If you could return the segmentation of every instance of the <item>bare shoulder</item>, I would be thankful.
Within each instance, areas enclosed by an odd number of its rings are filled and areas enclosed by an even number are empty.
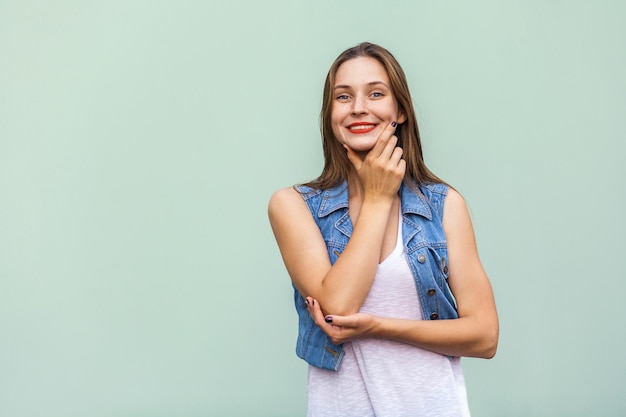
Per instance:
[[[450,187],[446,196],[444,207],[444,223],[447,218],[463,215],[467,215],[468,211],[465,199],[458,191]]]
[[[452,188],[450,188],[445,199],[443,219],[443,224],[447,237],[458,235],[458,234],[467,235],[466,237],[473,239],[473,229],[469,213],[465,199],[459,192]]]
[[[268,211],[270,219],[274,216],[280,215],[282,213],[288,213],[293,210],[300,210],[304,208],[306,209],[306,205],[302,197],[298,191],[292,187],[289,187],[280,189],[273,193],[268,204]]]
[[[454,188],[450,187],[448,190],[445,201],[445,207],[447,208],[452,206],[454,208],[465,207],[465,200],[463,196]]]
[[[292,232],[296,230],[303,231],[314,228],[315,224],[307,205],[302,196],[293,186],[275,191],[270,200],[268,206],[268,214],[271,226],[278,238],[288,231]]]

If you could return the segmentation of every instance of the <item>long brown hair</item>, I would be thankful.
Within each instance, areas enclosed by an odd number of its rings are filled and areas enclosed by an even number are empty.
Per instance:
[[[403,157],[406,162],[405,182],[421,184],[436,183],[444,182],[427,168],[424,162],[417,121],[405,74],[394,56],[384,48],[375,44],[365,42],[346,50],[337,57],[330,68],[325,81],[322,108],[320,115],[320,125],[325,163],[321,174],[317,179],[305,184],[318,189],[329,189],[347,180],[352,166],[342,145],[335,137],[332,130],[331,115],[334,98],[333,90],[338,69],[344,62],[359,57],[372,57],[381,63],[389,77],[391,90],[398,103],[399,113],[406,115],[406,121],[398,126],[396,134],[403,149]]]

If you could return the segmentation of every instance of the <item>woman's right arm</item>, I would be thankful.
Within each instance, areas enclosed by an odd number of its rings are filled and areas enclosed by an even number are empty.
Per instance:
[[[279,190],[271,198],[268,209],[270,222],[288,272],[297,290],[305,297],[309,296],[319,301],[326,314],[346,315],[358,312],[370,289],[375,275],[392,204],[404,175],[405,165],[401,157],[401,149],[396,147],[397,139],[393,134],[393,127],[387,127],[374,147],[362,161],[353,151],[348,150],[348,155],[356,170],[363,188],[363,201],[348,244],[335,263],[331,266],[325,242],[301,195],[293,188]]]

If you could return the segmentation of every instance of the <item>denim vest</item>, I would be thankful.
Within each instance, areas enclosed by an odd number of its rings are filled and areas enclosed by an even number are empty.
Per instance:
[[[413,274],[424,320],[451,319],[458,318],[455,300],[448,286],[447,245],[442,223],[444,201],[448,190],[448,186],[441,184],[418,185],[419,194],[413,188],[403,183],[399,190],[402,214],[402,236],[408,263]],[[295,186],[302,195],[321,232],[326,244],[331,264],[335,262],[347,244],[353,229],[348,209],[348,191],[347,182],[339,186],[328,190],[320,190],[305,186]],[[298,337],[296,348],[297,355],[313,366],[338,371],[344,354],[342,345],[334,345],[326,334],[315,324],[307,310],[303,296],[295,289],[294,300],[299,319]]]

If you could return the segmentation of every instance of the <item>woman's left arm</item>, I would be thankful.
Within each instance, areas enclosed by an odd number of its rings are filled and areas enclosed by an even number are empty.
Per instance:
[[[318,303],[308,299],[309,310],[315,321],[331,338],[336,343],[342,343],[359,338],[377,338],[395,340],[445,355],[490,358],[496,354],[499,332],[498,319],[491,285],[479,259],[474,233],[469,214],[464,200],[460,194],[451,188],[445,201],[443,224],[448,246],[449,272],[448,283],[457,302],[459,318],[450,320],[415,320],[379,317],[364,313],[359,313],[347,316],[323,316]]]

